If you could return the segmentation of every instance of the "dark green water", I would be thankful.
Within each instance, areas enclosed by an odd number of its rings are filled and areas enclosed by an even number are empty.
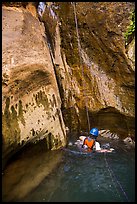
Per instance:
[[[122,143],[118,145],[114,143],[112,147],[115,147],[115,152],[111,153],[101,153],[83,154],[73,151],[68,151],[64,152],[63,160],[60,166],[55,170],[28,196],[23,201],[29,201],[67,202],[112,202],[120,202],[135,201],[135,156],[134,151]]]
[[[116,150],[111,153],[101,153],[83,154],[77,151],[75,147],[68,148],[71,150],[65,151],[63,150],[55,151],[50,158],[50,160],[55,158],[55,154],[61,154],[61,162],[48,176],[43,179],[37,187],[32,189],[24,198],[20,199],[11,199],[15,201],[32,202],[134,202],[135,200],[135,149],[131,148],[131,146],[127,146],[122,142],[113,141],[109,141],[111,147],[112,147]],[[18,173],[18,167],[12,174],[14,174],[14,179]],[[36,155],[35,159],[38,160],[42,155]],[[109,140],[103,139],[104,142],[108,142]],[[29,179],[29,172],[26,172],[28,177]],[[32,162],[32,168],[36,168],[34,167]],[[44,157],[42,158],[43,162],[44,162]],[[35,176],[37,175],[35,172]]]

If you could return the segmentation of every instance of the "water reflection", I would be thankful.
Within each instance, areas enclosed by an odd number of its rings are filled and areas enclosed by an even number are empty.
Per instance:
[[[109,142],[111,147],[115,149],[114,153],[109,153],[105,155],[101,153],[87,154],[75,154],[75,151],[72,152],[60,150],[46,153],[42,151],[35,152],[30,149],[27,154],[25,153],[20,156],[12,163],[8,167],[4,173],[2,190],[3,188],[3,201],[44,202],[113,202],[127,202],[126,198],[116,180],[110,173],[105,161],[105,156],[110,167],[113,171],[117,179],[126,193],[128,198],[132,203],[135,199],[135,153],[133,147],[122,142],[104,138],[100,138],[100,142],[103,143]]]
[[[17,157],[16,160],[8,165],[4,172],[4,174],[2,180],[2,196],[3,201],[17,201],[17,200],[22,198],[28,193],[32,191],[35,187],[39,185],[42,181],[56,166],[61,160],[62,156],[62,152],[60,151],[52,151],[46,152],[42,150],[37,152],[38,151],[34,152],[33,148],[31,153],[31,149]]]

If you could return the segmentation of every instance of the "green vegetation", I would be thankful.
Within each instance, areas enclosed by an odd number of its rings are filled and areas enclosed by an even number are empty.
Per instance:
[[[131,21],[129,26],[128,29],[124,35],[126,43],[126,45],[131,41],[135,32],[135,9],[132,13]]]

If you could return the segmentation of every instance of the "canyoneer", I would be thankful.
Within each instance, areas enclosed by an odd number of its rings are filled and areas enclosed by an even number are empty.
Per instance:
[[[97,128],[92,128],[90,131],[89,136],[85,137],[87,136],[80,136],[79,139],[83,142],[82,147],[82,149],[83,147],[86,151],[91,152],[94,150],[98,152],[111,152],[115,149],[112,148],[108,149],[102,149],[99,142],[97,140],[98,135],[99,137],[99,132]]]

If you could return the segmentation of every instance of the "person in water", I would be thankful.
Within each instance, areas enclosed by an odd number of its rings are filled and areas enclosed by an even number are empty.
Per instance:
[[[82,142],[83,140],[82,148],[86,149],[88,151],[92,151],[94,150],[98,152],[111,152],[115,149],[112,148],[108,149],[102,149],[98,141],[97,140],[98,135],[99,137],[99,132],[97,128],[92,128],[90,131],[90,133],[88,137],[84,136],[80,136],[79,138]]]

